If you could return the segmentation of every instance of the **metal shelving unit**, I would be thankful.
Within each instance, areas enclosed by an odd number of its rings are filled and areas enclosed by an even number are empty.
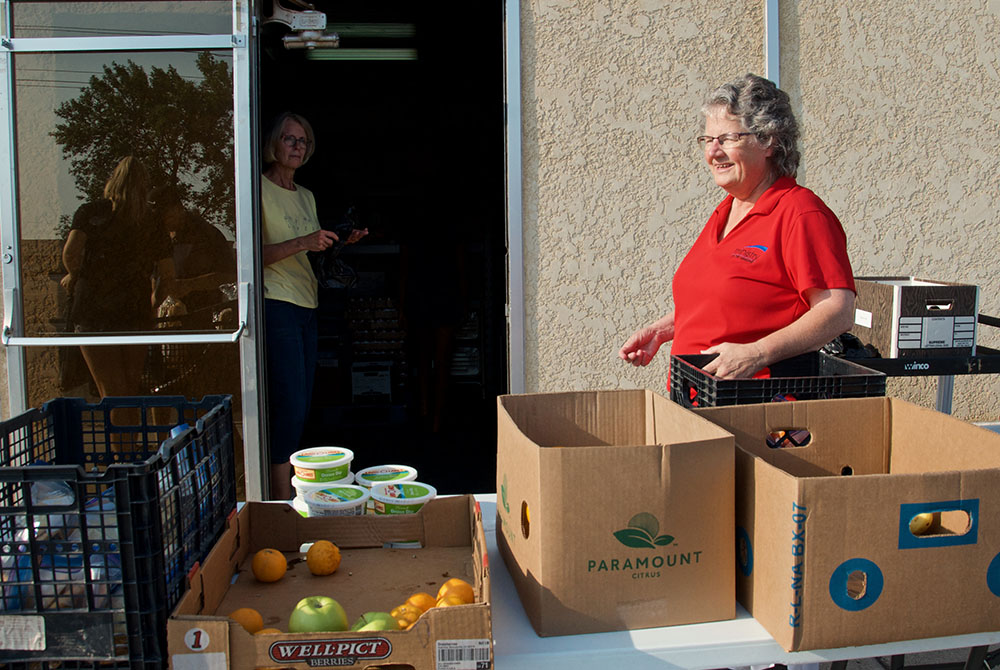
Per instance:
[[[952,401],[954,386],[954,376],[976,374],[1000,374],[1000,350],[977,345],[975,355],[965,356],[879,358],[856,359],[855,362],[893,377],[938,376],[936,409],[948,414],[952,413]],[[980,314],[977,318],[979,324],[1000,328],[1000,318]]]

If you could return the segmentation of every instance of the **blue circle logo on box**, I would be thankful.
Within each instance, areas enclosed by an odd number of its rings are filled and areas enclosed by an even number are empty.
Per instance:
[[[835,569],[830,578],[829,589],[832,601],[846,611],[861,611],[874,604],[880,596],[884,586],[884,576],[879,567],[872,561],[862,558],[853,558],[842,563]],[[865,576],[865,586],[859,597],[853,597],[848,590],[848,580],[854,572],[862,572]]]
[[[742,574],[748,577],[752,574],[753,566],[753,551],[750,538],[745,528],[741,526],[737,526],[736,531],[736,560]]]
[[[987,584],[990,591],[996,596],[1000,597],[1000,552],[992,559],[987,570]]]

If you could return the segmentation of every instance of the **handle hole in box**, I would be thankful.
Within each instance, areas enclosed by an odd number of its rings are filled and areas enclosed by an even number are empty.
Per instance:
[[[811,442],[812,437],[810,431],[800,428],[789,428],[785,429],[779,429],[770,431],[765,439],[769,448],[792,448],[808,446]]]
[[[847,578],[846,588],[848,597],[854,600],[860,600],[864,598],[867,592],[867,588],[868,576],[863,570],[855,570],[850,572]]]
[[[914,515],[909,521],[909,528],[912,535],[921,537],[936,536],[961,536],[969,533],[972,527],[972,518],[967,511],[958,509],[933,512],[925,512]]]
[[[522,501],[521,506],[521,531],[524,539],[528,539],[530,534],[530,512],[526,501]]]

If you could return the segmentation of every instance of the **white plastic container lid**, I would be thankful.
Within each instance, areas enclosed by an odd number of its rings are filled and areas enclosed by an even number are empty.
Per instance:
[[[350,464],[355,456],[350,449],[339,447],[326,446],[303,449],[292,454],[290,461],[296,476],[303,481],[321,481],[332,482],[344,479],[350,471]]]
[[[355,480],[358,485],[365,486],[370,488],[377,484],[384,483],[396,483],[414,481],[417,477],[417,470],[411,466],[391,464],[392,465],[380,465],[368,467],[361,470],[356,473]]]
[[[308,492],[303,496],[309,509],[310,516],[317,516],[348,513],[363,514],[365,506],[370,494],[367,488],[360,486],[345,484],[325,488]]]

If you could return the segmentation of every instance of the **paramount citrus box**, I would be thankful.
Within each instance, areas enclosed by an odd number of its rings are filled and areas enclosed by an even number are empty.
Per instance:
[[[498,397],[497,542],[531,623],[541,636],[611,631],[726,619],[735,616],[735,571],[733,509],[734,444],[731,434],[651,391],[631,390],[512,395]]]
[[[173,670],[216,668],[301,668],[346,666],[358,669],[381,667],[448,668],[493,668],[489,567],[479,504],[470,496],[450,496],[429,501],[418,513],[408,515],[303,517],[287,504],[250,502],[239,511],[202,566],[190,575],[191,588],[173,611],[168,624],[168,642]],[[435,593],[450,576],[464,579],[474,586],[476,603],[429,609],[408,631],[288,633],[252,635],[225,614],[247,606],[260,611],[265,626],[287,631],[290,613],[301,598],[317,595],[333,597],[345,608],[350,623],[366,612],[389,611],[416,591]],[[342,560],[335,574],[319,577],[311,574],[299,549],[302,544],[325,538],[341,547]],[[279,549],[289,560],[289,571],[276,583],[257,583],[249,567],[254,553],[265,546]],[[399,538],[419,538],[422,548],[400,548],[392,546]]]
[[[761,404],[698,409],[696,413],[734,434],[736,441],[736,515],[738,546],[737,596],[741,603],[787,651],[843,647],[1000,630],[1000,435],[946,415],[892,398],[861,398]],[[931,515],[930,526],[918,527],[923,515]]]

